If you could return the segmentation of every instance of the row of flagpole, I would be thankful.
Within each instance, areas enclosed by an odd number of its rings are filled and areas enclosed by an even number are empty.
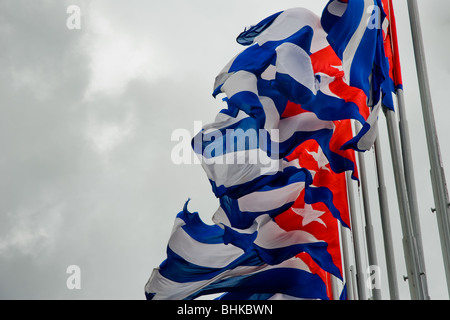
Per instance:
[[[407,273],[404,279],[408,281],[411,300],[430,300],[427,280],[416,190],[410,138],[403,89],[397,89],[397,114],[389,110],[385,111],[390,150],[403,238],[403,250]],[[449,200],[436,129],[426,66],[417,0],[408,0],[408,6],[416,63],[431,169],[431,177],[441,244],[448,292],[450,296],[450,241]],[[372,214],[370,205],[364,154],[360,153],[358,157],[360,180],[358,191],[362,196],[364,218],[359,221],[352,180],[347,175],[350,214],[352,226],[351,241],[345,229],[341,232],[343,255],[348,296],[350,300],[382,299],[380,289],[376,287],[371,290],[372,297],[367,297],[367,274],[364,269],[367,262],[371,266],[378,266],[376,250],[376,242],[372,224]],[[390,300],[400,300],[395,259],[389,208],[384,174],[382,150],[379,137],[374,146],[379,206],[388,279]],[[367,249],[368,261],[364,261],[363,254]],[[358,230],[358,224],[365,224],[365,229]],[[348,248],[349,241],[353,244],[353,248]],[[352,250],[354,261],[349,257]],[[363,235],[358,234],[362,230],[366,230]],[[389,10],[392,15],[392,1]],[[365,243],[360,239],[365,239]]]
[[[444,171],[441,159],[440,148],[436,128],[426,63],[425,54],[418,7],[416,0],[408,0],[408,4],[413,42],[419,85],[428,148],[431,170],[431,177],[437,217],[446,278],[448,292],[450,293],[450,234],[449,211],[449,200]]]

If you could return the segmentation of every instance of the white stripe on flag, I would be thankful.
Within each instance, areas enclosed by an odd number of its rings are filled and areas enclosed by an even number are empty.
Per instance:
[[[273,175],[280,171],[280,168],[282,160],[273,160],[265,152],[260,149],[253,149],[255,150],[250,150],[227,153],[227,154],[211,158],[207,158],[203,157],[202,166],[206,173],[209,179],[215,182],[217,186],[223,186],[227,188],[232,186],[239,185],[249,182],[261,176],[262,173],[266,175]]]
[[[295,201],[298,197],[300,193],[305,187],[305,182],[299,182],[297,183],[291,184],[284,187],[268,191],[260,192],[254,192],[238,199],[239,209],[243,212],[247,211],[250,212],[264,212],[272,210],[281,207],[287,203]]]
[[[173,233],[169,243],[169,248],[187,261],[196,265],[212,268],[224,268],[236,259],[240,257],[244,252],[243,250],[237,247],[223,244],[208,244],[199,242],[195,240],[181,228],[182,225],[178,223],[179,228]]]
[[[348,5],[349,4],[338,1],[334,1],[327,7],[329,12],[333,15],[337,16],[338,17],[342,17],[346,10]]]
[[[351,75],[351,70],[354,58],[357,51],[361,43],[361,41],[366,31],[372,12],[371,10],[368,11],[369,8],[374,5],[374,0],[364,0],[364,10],[361,17],[359,25],[357,29],[354,33],[343,54],[343,60],[342,60],[344,71],[346,76],[344,79],[349,85],[351,81],[350,77]]]
[[[238,71],[231,76],[224,84],[222,88],[222,92],[224,92],[227,96],[230,100],[235,94],[242,92],[251,92],[258,96],[257,81],[256,76],[252,73],[245,71]]]
[[[254,42],[259,44],[261,46],[269,41],[276,41],[283,40],[291,36],[306,26],[310,26],[314,29],[320,22],[320,18],[309,10],[304,8],[294,8],[285,11],[278,16],[269,28],[268,28],[257,37],[255,38]]]
[[[312,132],[324,129],[330,129],[332,130],[336,127],[332,121],[324,121],[319,119],[315,113],[310,112],[306,112],[297,115],[280,120],[280,142],[286,141],[290,138],[297,132]]]
[[[317,93],[315,78],[311,60],[309,54],[302,48],[292,43],[284,43],[276,48],[277,55],[277,59],[276,63],[277,73],[282,73],[290,76],[299,83],[308,88],[315,96]]]
[[[274,249],[286,247],[294,245],[301,244],[321,242],[317,239],[311,234],[307,232],[301,230],[289,231],[289,232],[282,229],[280,227],[274,220],[269,221],[260,228],[255,244],[262,248],[267,249]]]
[[[153,300],[181,300],[194,294],[200,290],[217,281],[221,280],[230,279],[234,277],[249,276],[273,269],[282,268],[302,270],[311,273],[309,267],[300,259],[295,257],[283,262],[282,264],[274,266],[267,265],[257,266],[240,266],[234,269],[224,271],[212,279],[200,281],[181,283],[165,278],[160,274],[159,269],[154,269],[150,278],[145,287],[146,293],[157,293]]]

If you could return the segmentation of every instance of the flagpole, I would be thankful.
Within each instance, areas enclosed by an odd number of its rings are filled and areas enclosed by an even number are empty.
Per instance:
[[[417,2],[416,0],[408,0],[408,5],[414,50],[419,83],[424,120],[431,170],[432,183],[441,243],[448,291],[450,296],[450,241],[449,200],[444,171],[441,158],[440,149],[437,133],[432,102],[424,49],[423,39]]]
[[[369,194],[367,182],[367,177],[364,153],[360,152],[358,154],[359,166],[359,170],[358,170],[360,177],[364,211],[365,223],[366,239],[368,254],[369,266],[378,266],[374,233],[373,229],[371,213],[369,198]],[[376,300],[381,300],[381,290],[377,288],[372,289],[373,299]],[[356,129],[358,133],[361,129],[361,126],[358,122]]]
[[[356,281],[358,297],[356,298],[359,300],[367,300],[366,290],[365,285],[365,275],[363,267],[364,263],[363,262],[361,245],[359,233],[357,213],[356,210],[356,205],[352,179],[351,176],[351,172],[347,172],[347,186],[350,208],[350,212],[352,236],[355,257],[356,271]]]
[[[328,275],[331,277],[332,295],[333,300],[340,300],[340,297],[338,285],[338,281],[336,277],[331,274]]]
[[[399,300],[399,294],[396,268],[392,235],[392,231],[391,227],[387,193],[385,181],[383,164],[380,141],[379,136],[375,142],[374,151],[375,149],[375,159],[377,172],[378,190],[380,209],[380,213],[381,219],[385,253],[389,287],[390,297],[391,300]]]
[[[412,226],[413,230],[412,231],[417,244],[417,251],[420,269],[420,279],[425,300],[430,300],[428,289],[428,286],[424,256],[423,244],[422,239],[416,189],[413,164],[408,122],[406,116],[404,97],[403,90],[399,88],[397,91],[398,111],[402,156],[404,168],[406,187],[408,195]]]
[[[353,285],[353,281],[350,268],[351,264],[349,247],[348,242],[348,234],[347,236],[348,229],[343,226],[340,223],[340,236],[341,240],[343,261],[343,265],[345,280],[345,284],[347,287],[347,294],[348,300],[356,300],[354,294]]]
[[[403,236],[403,243],[405,259],[408,274],[407,278],[409,282],[410,293],[413,300],[423,300],[424,298],[420,277],[420,265],[418,260],[417,247],[413,232],[409,205],[402,159],[400,150],[401,148],[396,117],[394,111],[386,109],[385,111],[387,122],[388,133],[396,188]]]
[[[388,12],[390,24],[389,28],[393,60],[394,81],[396,86],[396,93],[399,123],[402,157],[403,162],[406,186],[413,230],[412,231],[417,243],[417,250],[420,267],[420,272],[423,292],[426,299],[429,299],[427,278],[426,271],[420,223],[415,180],[409,131],[409,127],[406,115],[404,95],[403,90],[401,86],[402,82],[401,77],[400,59],[398,47],[398,40],[394,10],[392,0],[388,0]]]
[[[351,267],[350,265],[350,271],[352,288],[353,292],[354,300],[358,300],[358,293],[357,282],[357,278],[356,274],[355,267],[353,264]]]

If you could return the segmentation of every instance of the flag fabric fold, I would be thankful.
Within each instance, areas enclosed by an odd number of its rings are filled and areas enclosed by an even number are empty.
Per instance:
[[[227,107],[218,114],[214,122],[202,128],[192,141],[192,148],[199,158],[220,206],[213,216],[213,225],[204,224],[197,213],[190,213],[186,206],[177,216],[167,249],[167,258],[152,274],[145,288],[147,299],[194,299],[207,294],[224,293],[219,299],[330,299],[329,277],[333,276],[343,281],[338,225],[350,227],[346,189],[345,172],[352,171],[354,180],[358,178],[354,151],[368,150],[374,142],[380,104],[393,109],[392,94],[395,89],[390,63],[395,55],[387,55],[385,39],[388,31],[382,29],[386,16],[381,0],[331,0],[325,8],[321,18],[307,9],[295,8],[276,13],[240,34],[236,40],[247,48],[233,58],[215,78],[213,97],[224,94]],[[350,120],[359,121],[363,128],[358,134],[353,134]]]
[[[154,270],[152,275],[146,286],[146,295],[148,299],[164,300],[169,299],[193,299],[201,295],[225,292],[246,292],[268,294],[284,293],[290,296],[301,298],[321,298],[326,299],[325,288],[319,276],[310,272],[308,267],[299,259],[295,257],[298,252],[307,252],[313,255],[325,255],[326,243],[318,240],[312,235],[306,232],[299,231],[287,232],[278,227],[275,222],[270,219],[264,225],[265,231],[258,232],[258,236],[234,232],[234,236],[242,240],[241,245],[246,243],[244,250],[236,245],[225,243],[226,233],[234,231],[223,229],[216,225],[210,226],[203,223],[197,213],[190,213],[187,209],[187,202],[185,208],[177,217],[167,250],[167,258],[158,269]],[[265,263],[263,258],[270,259],[272,264]],[[328,256],[323,260],[332,258]]]

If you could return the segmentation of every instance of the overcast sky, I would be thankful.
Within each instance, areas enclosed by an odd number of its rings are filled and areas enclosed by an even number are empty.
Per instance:
[[[218,206],[203,170],[197,165],[174,165],[171,160],[171,151],[176,143],[171,141],[172,132],[181,127],[193,133],[194,121],[212,122],[216,114],[223,106],[221,99],[214,100],[211,95],[215,76],[230,59],[242,49],[234,39],[246,27],[280,10],[298,6],[308,7],[319,15],[327,0],[229,0],[225,2],[210,0],[127,0],[45,0],[0,0],[0,200],[0,299],[144,299],[144,286],[154,268],[164,260],[166,246],[175,217],[189,197],[191,211],[198,211],[207,223]],[[429,178],[429,167],[406,4],[404,0],[394,0],[398,23],[408,117],[410,124],[430,294],[433,299],[448,299],[435,217],[430,208],[434,207]],[[449,61],[450,3],[446,0],[419,1],[436,119],[446,173],[450,177],[449,110],[443,97],[448,91]],[[408,288],[402,277],[405,271],[394,183],[388,176],[398,278],[402,298],[408,298]],[[69,30],[66,25],[68,5],[77,5],[81,10],[81,30]],[[77,264],[81,270],[81,290],[68,290],[66,268]],[[386,173],[392,175],[383,120],[381,126]],[[377,200],[375,196],[372,201],[377,236],[380,240]],[[383,247],[379,245],[380,264],[384,264]],[[374,168],[370,151],[367,155],[369,169]]]

